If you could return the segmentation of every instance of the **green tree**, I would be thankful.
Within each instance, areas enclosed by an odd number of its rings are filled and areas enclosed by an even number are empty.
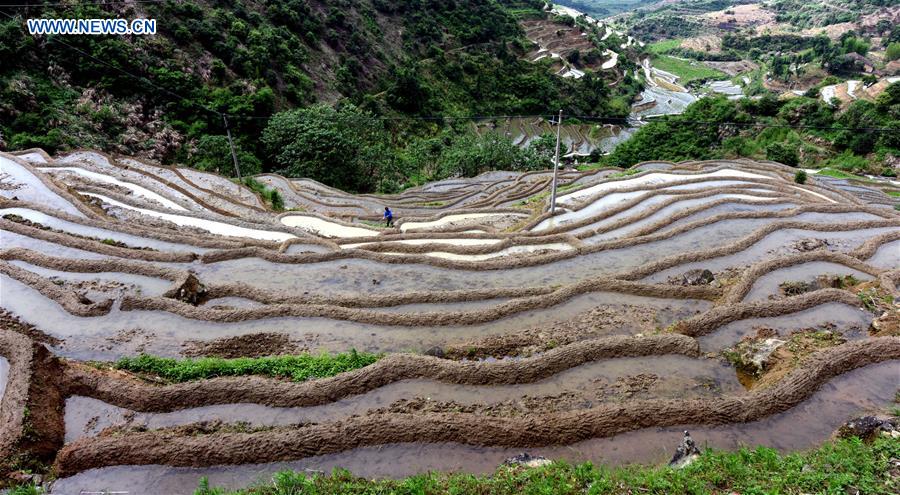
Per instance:
[[[237,175],[235,170],[227,136],[219,135],[205,135],[197,142],[197,150],[192,157],[190,165],[200,170],[214,172],[233,177]],[[258,174],[262,172],[261,162],[256,156],[244,150],[239,143],[235,141],[235,150],[239,163],[241,175],[246,176]]]
[[[278,113],[271,118],[262,135],[262,141],[268,156],[283,175],[294,177],[309,177],[334,187],[352,191],[370,191],[377,180],[377,174],[386,154],[386,134],[379,119],[351,104],[345,104],[334,107],[322,103],[310,107]]]

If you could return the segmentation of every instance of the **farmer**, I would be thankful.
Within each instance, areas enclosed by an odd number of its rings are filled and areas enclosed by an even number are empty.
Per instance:
[[[385,207],[383,216],[385,220],[385,227],[389,227],[393,226],[393,214],[389,207]]]

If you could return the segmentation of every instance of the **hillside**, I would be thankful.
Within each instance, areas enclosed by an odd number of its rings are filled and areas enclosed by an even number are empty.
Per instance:
[[[49,151],[89,147],[202,166],[207,156],[217,154],[224,142],[224,124],[218,112],[227,113],[248,171],[269,171],[273,158],[259,140],[269,118],[277,112],[317,103],[352,103],[370,115],[390,118],[382,126],[392,149],[402,149],[418,138],[432,138],[444,125],[440,122],[406,121],[406,117],[541,114],[563,109],[570,115],[623,116],[636,88],[609,85],[622,75],[598,73],[582,78],[561,78],[524,57],[534,49],[519,20],[546,18],[541,1],[529,0],[403,0],[285,1],[239,0],[224,2],[166,0],[160,3],[66,6],[0,9],[0,149],[21,149],[39,145]],[[157,19],[160,32],[157,36],[35,38],[23,31],[23,18],[38,17],[145,17]],[[624,94],[625,105],[611,106],[610,101],[620,92]]]

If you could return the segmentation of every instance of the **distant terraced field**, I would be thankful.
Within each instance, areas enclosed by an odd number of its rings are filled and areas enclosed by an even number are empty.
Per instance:
[[[898,392],[900,315],[894,302],[900,277],[900,216],[896,183],[861,183],[810,174],[806,184],[794,183],[794,168],[745,160],[639,164],[635,173],[612,169],[561,173],[555,214],[548,213],[551,172],[494,172],[433,183],[388,196],[348,194],[311,180],[261,174],[255,179],[281,193],[287,212],[275,212],[253,191],[217,175],[84,150],[51,158],[40,149],[0,155],[0,458],[28,455],[48,462],[59,478],[51,492],[191,493],[202,475],[217,485],[241,486],[282,468],[325,470],[340,466],[366,477],[402,476],[434,469],[484,473],[522,449],[551,458],[612,463],[665,461],[686,427],[698,441],[722,448],[758,443],[792,451],[822,442],[840,424],[861,412],[885,408]],[[309,379],[229,361],[181,380],[114,362],[144,354],[168,358],[239,357],[351,352],[342,369],[313,369]],[[750,374],[734,357],[743,344],[782,342],[791,355],[772,354],[770,367]],[[396,226],[383,228],[380,215],[386,205],[396,213]]]

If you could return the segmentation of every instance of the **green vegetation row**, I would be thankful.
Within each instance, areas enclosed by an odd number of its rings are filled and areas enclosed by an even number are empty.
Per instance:
[[[723,96],[703,98],[689,106],[683,114],[659,118],[642,127],[627,141],[621,144],[608,156],[594,155],[593,159],[603,164],[626,167],[642,161],[661,160],[673,161],[745,157],[771,160],[794,166],[814,167],[825,166],[846,173],[896,174],[889,164],[891,157],[900,157],[900,83],[891,84],[874,102],[862,100],[855,101],[844,110],[835,105],[821,101],[816,94],[782,100],[768,92],[758,99],[729,100]],[[836,172],[825,172],[834,177]]]
[[[220,358],[179,359],[157,357],[145,354],[132,358],[123,358],[114,363],[114,368],[132,372],[153,375],[174,383],[224,376],[258,375],[281,378],[288,378],[294,381],[303,381],[314,378],[325,378],[364,367],[375,362],[383,356],[369,353],[361,353],[353,350],[348,353],[312,355],[308,354],[255,358],[224,359]]]
[[[862,493],[872,495],[898,493],[898,480],[890,475],[890,460],[900,458],[900,441],[880,437],[869,445],[856,438],[836,441],[806,453],[782,454],[771,448],[742,449],[735,452],[707,450],[693,463],[684,468],[633,466],[612,469],[587,463],[576,465],[560,462],[533,469],[500,467],[491,477],[462,474],[428,473],[399,480],[370,480],[352,475],[349,471],[338,469],[327,475],[300,473],[288,471],[277,473],[271,482],[236,491],[210,487],[205,479],[194,495],[248,495],[385,494],[400,495],[459,494],[543,494],[547,495],[592,494],[717,494],[738,493],[745,495],[814,493],[819,494]]]

